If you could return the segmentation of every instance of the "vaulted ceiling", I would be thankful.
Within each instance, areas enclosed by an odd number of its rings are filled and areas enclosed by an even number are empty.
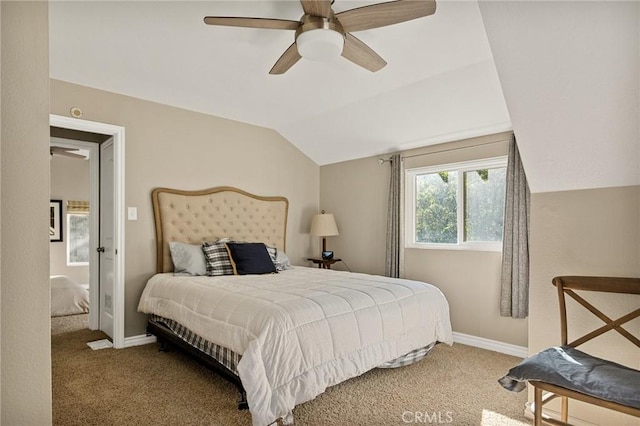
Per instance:
[[[391,26],[355,33],[389,63],[376,74],[363,69],[340,57],[328,64],[302,59],[284,75],[268,75],[270,68],[294,39],[294,31],[206,26],[202,18],[207,15],[264,17],[297,20],[304,14],[299,1],[236,1],[50,2],[51,77],[275,129],[314,161],[321,165],[469,136],[510,129],[510,122],[477,4],[469,1],[438,1],[435,15]],[[333,7],[336,13],[376,2],[336,0]]]
[[[383,69],[373,74],[341,58],[325,63],[301,60],[282,76],[268,75],[270,68],[295,38],[292,31],[206,26],[203,16],[249,16],[298,20],[303,13],[298,0],[220,1],[85,1],[50,1],[50,75],[54,78],[275,129],[319,165],[327,164],[468,137],[515,129],[532,192],[640,184],[640,83],[640,8],[637,2],[595,1],[551,1],[439,0],[434,16],[354,34],[389,62]],[[379,1],[334,0],[333,10],[339,12]]]

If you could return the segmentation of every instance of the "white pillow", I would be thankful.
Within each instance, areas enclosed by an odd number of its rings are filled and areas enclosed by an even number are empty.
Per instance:
[[[187,275],[206,275],[206,260],[201,245],[194,245],[177,242],[170,242],[169,245],[174,268],[174,274]]]
[[[278,272],[279,271],[285,270],[291,268],[291,265],[290,260],[284,251],[281,250],[277,250],[276,255],[276,257],[274,263]]]
[[[274,247],[266,246],[268,252],[272,262],[275,266],[277,271],[282,271],[291,268],[291,264],[289,259],[285,252]]]

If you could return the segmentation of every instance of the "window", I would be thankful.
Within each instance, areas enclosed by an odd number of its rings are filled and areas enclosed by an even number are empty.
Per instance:
[[[406,224],[406,246],[411,247],[488,250],[501,250],[507,157],[480,160],[406,170]]]
[[[82,201],[68,201],[67,204],[67,266],[83,266],[89,264],[89,206],[88,202]]]

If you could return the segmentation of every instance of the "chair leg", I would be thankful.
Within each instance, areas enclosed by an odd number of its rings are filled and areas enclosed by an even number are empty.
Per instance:
[[[542,426],[542,389],[534,386],[534,426]]]
[[[562,398],[561,396],[561,421],[565,422],[566,424],[568,421],[568,398],[563,396]]]

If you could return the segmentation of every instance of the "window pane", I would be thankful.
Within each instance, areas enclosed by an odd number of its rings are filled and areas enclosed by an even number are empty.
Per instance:
[[[89,262],[89,215],[83,214],[68,214],[68,263],[85,263]]]
[[[442,243],[457,244],[457,203],[456,199],[457,189],[457,172],[441,172],[420,175],[416,175],[416,199],[415,226],[416,232],[415,239],[416,243]]]
[[[502,240],[504,202],[505,194],[506,168],[483,169],[464,173],[465,211],[465,241],[478,242],[498,242]]]

